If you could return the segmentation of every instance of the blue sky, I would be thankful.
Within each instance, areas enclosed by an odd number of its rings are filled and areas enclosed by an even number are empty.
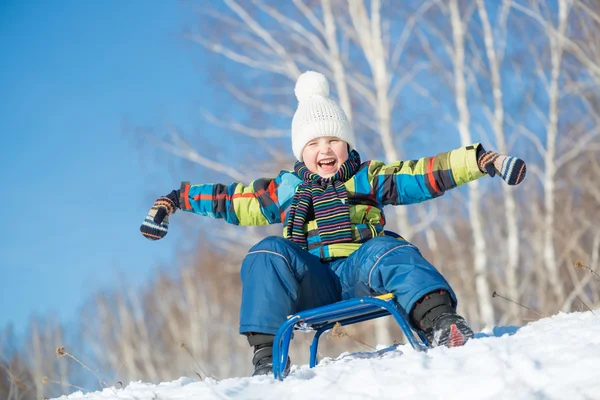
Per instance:
[[[193,126],[197,111],[210,96],[200,60],[191,45],[182,39],[181,33],[193,17],[187,4],[174,1],[83,1],[79,0],[35,1],[3,0],[0,4],[0,92],[3,100],[0,109],[0,173],[4,215],[0,239],[0,328],[12,322],[18,333],[24,331],[32,313],[54,315],[65,323],[72,323],[76,312],[97,291],[115,284],[117,279],[140,285],[160,266],[173,261],[179,238],[176,231],[160,242],[149,242],[138,233],[139,225],[155,198],[177,187],[179,182],[167,172],[159,173],[163,167],[148,150],[140,150],[131,135],[124,132],[123,121],[159,130],[172,122],[184,128]]]

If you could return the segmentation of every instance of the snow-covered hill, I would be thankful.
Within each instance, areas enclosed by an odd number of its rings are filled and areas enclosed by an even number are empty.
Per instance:
[[[419,353],[406,346],[369,353],[344,354],[336,359],[324,359],[314,370],[304,366],[295,366],[284,382],[267,377],[225,379],[220,381],[185,378],[156,385],[140,382],[132,382],[125,388],[85,394],[77,392],[59,399],[114,399],[164,400],[185,399],[372,399],[416,399],[421,400],[444,399],[553,399],[570,400],[579,399],[600,400],[600,311],[589,312],[561,314],[531,323],[519,329],[496,329],[493,333],[500,336],[485,337],[470,341],[464,347],[451,349],[437,348],[424,353]]]

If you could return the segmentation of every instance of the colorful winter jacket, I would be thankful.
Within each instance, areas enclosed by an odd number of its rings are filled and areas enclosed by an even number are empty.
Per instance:
[[[355,175],[345,183],[348,197],[353,242],[323,246],[319,237],[319,228],[315,220],[308,221],[304,228],[307,234],[308,250],[314,254],[325,260],[337,257],[347,257],[367,240],[384,234],[385,218],[383,211],[385,205],[413,204],[441,196],[445,191],[484,176],[477,166],[476,153],[479,143],[439,154],[433,157],[425,157],[417,160],[399,161],[389,164],[374,160],[363,162]],[[261,225],[284,223],[284,236],[286,236],[287,215],[295,192],[302,180],[292,171],[282,171],[273,179],[263,178],[254,181],[247,186],[236,182],[229,185],[217,184],[202,184],[194,185],[184,182],[181,187],[180,206],[182,210],[216,218],[221,218],[232,224],[241,225]]]

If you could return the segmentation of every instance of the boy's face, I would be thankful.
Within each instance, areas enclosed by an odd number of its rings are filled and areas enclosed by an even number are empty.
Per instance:
[[[303,160],[306,166],[310,171],[319,175],[324,178],[328,178],[336,174],[340,167],[348,158],[348,144],[344,141],[338,138],[329,136],[316,138],[307,143],[303,150],[302,155]]]

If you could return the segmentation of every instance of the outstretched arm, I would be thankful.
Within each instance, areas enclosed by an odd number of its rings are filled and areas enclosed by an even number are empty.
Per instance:
[[[259,179],[246,186],[237,182],[228,185],[218,184],[209,184],[191,185],[187,182],[182,183],[180,190],[179,206],[181,210],[215,218],[220,218],[231,224],[240,225],[266,225],[281,222],[278,201],[276,193],[278,179]]]
[[[157,199],[140,227],[141,233],[150,240],[157,240],[163,238],[168,233],[169,217],[179,209],[214,218],[220,218],[230,223],[238,225],[266,225],[281,222],[277,192],[277,188],[281,180],[281,174],[275,179],[259,179],[246,186],[237,182],[229,185],[211,184],[191,185],[187,182],[182,183],[181,188]]]
[[[509,174],[514,178],[508,184],[516,184],[523,180],[525,173],[525,165],[522,160],[497,154],[492,152],[485,152],[480,144],[474,144],[429,157],[425,157],[417,160],[403,161],[387,164],[373,160],[369,166],[369,175],[371,179],[375,196],[378,203],[384,205],[414,204],[443,195],[446,191],[477,179],[492,171],[496,172],[503,177],[508,175],[495,169],[495,165],[508,165],[511,161],[518,160],[516,171],[520,169],[520,177],[516,179],[514,173]]]

